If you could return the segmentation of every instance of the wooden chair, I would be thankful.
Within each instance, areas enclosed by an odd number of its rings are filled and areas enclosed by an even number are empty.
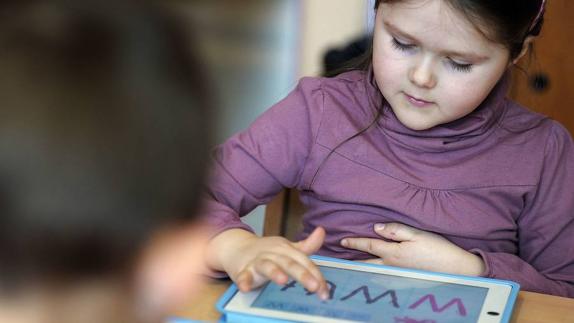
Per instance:
[[[266,205],[263,233],[264,236],[283,236],[291,240],[293,240],[302,227],[302,217],[305,211],[304,206],[300,203],[298,191],[290,189],[286,189],[282,191],[270,202]]]

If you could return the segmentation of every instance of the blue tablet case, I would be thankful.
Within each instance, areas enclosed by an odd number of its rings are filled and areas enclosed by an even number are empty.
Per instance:
[[[491,283],[506,285],[511,287],[511,291],[506,308],[503,313],[500,313],[501,318],[501,322],[505,323],[510,321],[513,309],[520,287],[517,283],[510,281],[477,277],[463,276],[430,272],[419,270],[401,268],[357,262],[321,256],[311,256],[312,259],[322,260],[339,263],[351,264],[357,266],[392,268],[394,270],[399,270],[405,272],[411,272],[420,273],[440,277],[447,277],[460,278],[469,281],[487,281]],[[233,283],[215,305],[222,314],[220,322],[239,323],[281,322],[287,323],[291,321],[263,317],[241,313],[230,312],[225,309],[225,306],[238,291],[237,287]]]

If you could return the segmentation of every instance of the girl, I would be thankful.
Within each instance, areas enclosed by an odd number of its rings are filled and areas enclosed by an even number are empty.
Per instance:
[[[574,145],[568,132],[557,122],[529,111],[505,97],[508,86],[508,72],[526,52],[541,28],[545,3],[541,0],[490,1],[482,0],[420,0],[388,1],[376,1],[376,18],[371,61],[366,71],[351,71],[332,78],[304,78],[290,95],[264,114],[247,130],[234,136],[215,150],[216,167],[209,189],[208,214],[219,232],[210,242],[209,267],[227,272],[243,292],[259,286],[268,279],[283,285],[290,276],[324,299],[328,297],[325,281],[306,255],[316,253],[323,255],[440,272],[509,279],[519,282],[524,290],[574,297]],[[307,209],[301,241],[293,243],[279,237],[255,237],[238,217],[268,201],[284,187],[297,188]]]

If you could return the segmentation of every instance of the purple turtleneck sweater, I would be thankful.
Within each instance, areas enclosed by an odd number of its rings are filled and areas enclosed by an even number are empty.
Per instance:
[[[503,78],[488,97],[474,112],[459,120],[422,131],[410,130],[400,123],[380,94],[369,73],[354,71],[332,78],[303,78],[293,92],[262,115],[246,130],[237,134],[215,149],[213,175],[208,187],[207,216],[219,232],[232,228],[250,229],[239,219],[258,205],[266,203],[285,187],[298,189],[305,208],[303,238],[317,226],[325,227],[327,233],[326,242],[317,254],[354,260],[372,258],[369,254],[340,247],[340,240],[346,237],[380,237],[372,230],[375,223],[397,222],[442,235],[453,243],[482,257],[486,265],[485,277],[515,280],[525,290],[574,297],[574,145],[568,132],[559,123],[525,109],[506,98],[507,79]],[[378,106],[382,110],[377,122],[360,135],[352,137],[373,121]]]

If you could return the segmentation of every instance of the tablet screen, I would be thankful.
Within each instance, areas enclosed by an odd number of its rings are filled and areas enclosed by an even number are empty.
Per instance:
[[[330,300],[320,301],[316,295],[309,293],[299,284],[293,281],[283,286],[270,283],[266,285],[251,306],[257,308],[301,314],[314,315],[344,320],[371,322],[413,323],[454,322],[477,322],[486,296],[488,292],[487,288],[403,277],[398,277],[384,274],[319,266],[330,287]]]

